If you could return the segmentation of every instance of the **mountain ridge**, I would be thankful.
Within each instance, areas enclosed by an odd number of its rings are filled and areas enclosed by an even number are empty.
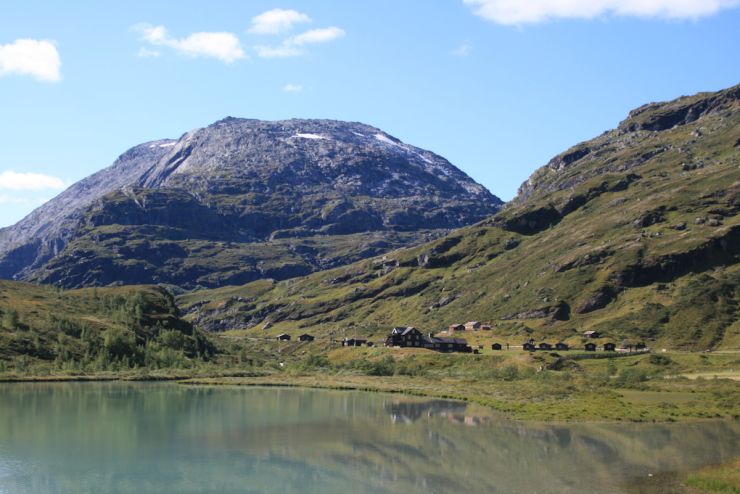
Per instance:
[[[73,286],[103,285],[113,283],[166,283],[213,286],[269,276],[283,278],[355,260],[391,248],[439,236],[446,231],[484,218],[499,209],[501,201],[443,158],[431,152],[410,146],[370,125],[329,120],[305,120],[265,121],[228,117],[203,128],[187,132],[178,139],[157,140],[138,145],[123,153],[111,166],[75,184],[13,226],[0,231],[0,273],[1,277]],[[222,255],[226,265],[211,262],[220,255],[211,251],[198,258],[198,251],[223,249],[223,243],[239,243],[237,251]],[[146,258],[165,260],[161,255],[167,251],[180,260],[163,274],[153,272],[161,267]],[[268,243],[282,240],[273,256],[266,252]],[[238,275],[239,262],[253,266],[248,274]],[[343,245],[335,249],[328,238],[341,235]],[[260,268],[260,259],[269,261],[273,267]],[[259,252],[255,255],[246,248],[249,243]],[[295,255],[295,249],[307,251],[305,255]]]

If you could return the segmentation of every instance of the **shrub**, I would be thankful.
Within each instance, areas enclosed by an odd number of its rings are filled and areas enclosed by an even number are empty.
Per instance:
[[[621,370],[617,376],[615,382],[616,386],[627,387],[636,386],[648,380],[648,375],[643,369],[627,368]]]
[[[2,326],[6,329],[10,330],[14,330],[18,328],[19,322],[19,317],[17,312],[13,309],[8,309],[3,315],[2,322]]]

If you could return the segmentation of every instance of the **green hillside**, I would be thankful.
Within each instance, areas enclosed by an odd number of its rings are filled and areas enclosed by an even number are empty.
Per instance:
[[[393,325],[414,325],[426,332],[438,332],[452,323],[476,320],[492,323],[495,338],[518,343],[528,335],[580,343],[583,330],[598,330],[612,341],[646,341],[652,346],[696,350],[740,347],[739,297],[740,211],[740,85],[718,93],[706,93],[661,104],[649,104],[634,111],[618,128],[570,149],[533,174],[510,205],[493,218],[418,247],[394,251],[377,258],[299,278],[276,282],[264,280],[242,286],[192,292],[177,299],[193,325],[208,330],[241,330],[252,336],[309,330],[320,335],[361,335],[381,338]]]
[[[208,359],[214,351],[213,345],[188,323],[179,318],[172,296],[163,289],[148,287],[131,287],[88,289],[64,291],[50,287],[0,280],[0,372],[36,373],[34,369],[81,372],[116,371],[138,367],[159,368],[178,368],[191,367],[194,362]]]

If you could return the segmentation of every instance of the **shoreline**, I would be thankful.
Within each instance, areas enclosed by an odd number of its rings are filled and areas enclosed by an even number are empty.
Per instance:
[[[271,376],[237,377],[210,377],[179,380],[177,384],[189,386],[234,386],[319,389],[345,391],[357,391],[394,394],[459,401],[482,407],[502,415],[507,419],[518,421],[540,421],[552,423],[658,423],[693,422],[720,420],[738,420],[739,416],[680,416],[658,415],[651,417],[643,417],[638,413],[602,417],[597,413],[567,414],[552,407],[553,403],[539,402],[524,399],[518,402],[508,397],[485,396],[471,392],[452,392],[443,386],[434,386],[439,381],[401,377],[306,375],[297,376],[273,375]],[[494,391],[505,386],[503,382],[483,383],[487,388]],[[587,394],[579,397],[576,401],[582,404],[596,397]],[[461,380],[453,383],[462,386],[471,383]],[[659,405],[649,406],[655,412],[661,411]],[[567,400],[566,406],[573,406],[572,400]]]
[[[425,377],[399,376],[373,376],[354,374],[295,374],[247,372],[196,374],[118,374],[2,376],[0,383],[13,383],[117,382],[127,383],[166,382],[188,386],[230,386],[294,388],[373,392],[459,401],[483,407],[508,419],[519,421],[538,421],[554,423],[659,423],[694,422],[712,420],[740,420],[740,414],[737,410],[705,406],[702,399],[706,392],[698,393],[687,401],[683,392],[676,390],[575,388],[560,394],[546,385],[525,381],[485,380],[458,378],[433,379]]]

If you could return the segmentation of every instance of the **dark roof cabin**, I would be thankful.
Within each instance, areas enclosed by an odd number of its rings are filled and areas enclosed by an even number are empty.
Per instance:
[[[492,329],[491,325],[481,325],[480,328],[481,330],[490,331]]]
[[[526,351],[535,351],[536,349],[535,345],[533,343],[529,342],[525,342],[523,345],[523,350]]]
[[[544,342],[543,342],[539,344],[539,349],[542,350],[550,350],[552,349],[552,345],[548,343]]]
[[[448,327],[448,332],[453,333],[451,332],[459,331],[463,331],[465,330],[465,326],[462,324],[453,324],[449,326]]]
[[[616,351],[616,345],[613,343],[605,343],[603,347],[604,351],[612,352]]]
[[[298,337],[299,341],[304,342],[309,342],[314,341],[315,337],[309,334],[303,334]]]
[[[564,351],[569,349],[569,346],[566,344],[562,342],[558,342],[555,346],[556,350],[560,350]]]
[[[585,331],[582,335],[586,338],[598,338],[600,337],[600,333],[596,331],[590,330],[592,331]]]
[[[465,330],[476,330],[480,329],[481,325],[481,322],[477,321],[468,321],[464,326]]]
[[[586,343],[585,346],[585,351],[596,351],[596,344],[594,343]]]
[[[417,329],[413,327],[394,327],[390,334],[386,340],[385,345],[388,347],[424,347],[424,338],[421,332]]]
[[[351,338],[345,338],[342,342],[342,346],[357,347],[361,346],[367,343],[367,339]]]
[[[430,334],[429,336],[424,338],[424,347],[428,349],[440,352],[451,352],[472,353],[473,349],[467,342],[465,339],[455,338],[448,338],[436,337]]]
[[[502,350],[502,345],[499,343],[493,343],[492,346],[492,350]]]
[[[291,340],[291,336],[287,334],[284,333],[282,334],[277,335],[276,339],[279,341],[289,341]]]

